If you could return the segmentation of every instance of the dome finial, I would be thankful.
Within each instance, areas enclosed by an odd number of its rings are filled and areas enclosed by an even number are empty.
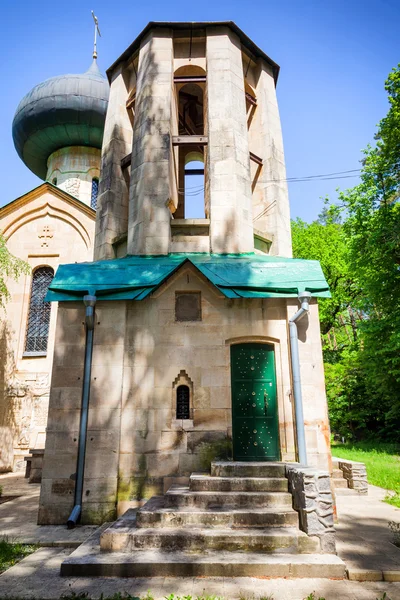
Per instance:
[[[96,60],[97,58],[97,32],[100,37],[101,37],[101,35],[98,24],[98,20],[94,13],[93,9],[91,12],[94,22],[95,26],[94,33],[94,42],[93,59]]]

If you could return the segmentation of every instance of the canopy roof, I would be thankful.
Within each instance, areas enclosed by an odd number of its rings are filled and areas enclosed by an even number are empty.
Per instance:
[[[252,254],[228,255],[202,254],[181,254],[177,253],[166,256],[129,256],[119,259],[86,263],[60,265],[50,286],[46,299],[50,301],[68,301],[81,300],[85,294],[96,295],[99,300],[141,300],[147,297],[186,262],[191,263],[216,287],[228,298],[296,297],[300,291],[309,291],[316,297],[330,297],[329,288],[318,261],[265,256]]]

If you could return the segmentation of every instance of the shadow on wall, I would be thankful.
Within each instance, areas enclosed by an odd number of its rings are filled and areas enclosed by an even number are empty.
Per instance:
[[[167,254],[169,250],[171,213],[169,207],[172,203],[172,188],[177,186],[170,178],[175,176],[170,169],[173,160],[171,135],[173,82],[172,57],[166,56],[164,63],[170,60],[170,72],[160,73],[154,52],[152,47],[154,37],[148,42],[149,48],[143,52],[138,72],[136,102],[137,107],[133,129],[133,136],[129,212],[129,234],[128,241],[129,251],[139,254]],[[169,78],[168,85],[164,79]],[[167,94],[167,84],[169,89]]]
[[[16,379],[16,367],[14,355],[12,348],[12,335],[8,321],[5,319],[1,322],[0,335],[0,442],[0,472],[5,472],[13,470],[14,458],[14,439],[21,427],[20,417],[23,404],[23,400],[29,393],[26,385]]]
[[[229,253],[241,253],[240,240],[239,238],[240,234],[240,215],[238,215],[234,209],[231,209],[229,215],[227,214],[220,234],[214,238],[214,248],[210,248],[212,252],[217,252],[225,253],[225,247],[229,247]],[[212,204],[211,206],[211,220],[212,218]]]

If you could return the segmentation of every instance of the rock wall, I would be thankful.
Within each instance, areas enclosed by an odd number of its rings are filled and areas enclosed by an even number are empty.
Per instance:
[[[296,464],[286,464],[286,473],[289,483],[289,491],[292,492],[294,509],[299,512],[300,529],[310,536],[314,536],[319,538],[322,552],[329,553],[336,553],[334,518],[334,512],[333,499],[331,490],[329,473],[308,467],[303,467]]]
[[[348,460],[340,459],[333,459],[338,461],[338,467],[343,473],[343,477],[347,480],[347,484],[348,488],[356,490],[360,494],[368,494],[368,488],[367,473],[365,464]]]

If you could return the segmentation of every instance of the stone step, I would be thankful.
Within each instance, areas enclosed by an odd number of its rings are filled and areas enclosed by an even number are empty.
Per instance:
[[[347,488],[347,480],[344,479],[334,478],[332,480],[335,489],[342,488]]]
[[[208,551],[235,552],[287,553],[320,553],[320,545],[318,537],[310,537],[295,528],[248,529],[244,530],[194,528],[186,529],[181,528],[171,529],[153,528],[155,529],[125,528],[118,526],[111,526],[102,534],[100,545],[102,551],[111,552],[133,552],[140,549],[144,550],[157,549],[174,552],[179,551],[201,552]]]
[[[202,492],[190,491],[188,487],[176,485],[170,488],[165,495],[166,507],[188,506],[212,510],[236,508],[273,507],[278,508],[292,508],[292,497],[290,493],[280,492],[222,492],[206,491]]]
[[[239,491],[244,492],[253,491],[288,492],[288,482],[286,478],[281,478],[245,477],[230,477],[208,476],[199,473],[195,473],[190,476],[189,490],[194,491]]]
[[[337,488],[335,489],[335,493],[338,497],[338,495],[342,496],[345,495],[350,495],[359,496],[359,493],[354,489],[349,488],[348,489],[347,484],[345,488]]]
[[[332,474],[332,478],[343,478],[343,472],[342,470],[338,468],[334,468]]]
[[[164,497],[153,497],[136,513],[136,524],[138,528],[156,527],[171,528],[179,527],[230,528],[236,529],[245,528],[290,527],[298,527],[298,513],[291,508],[284,509],[274,508],[261,508],[222,510],[209,510],[183,507],[165,508]]]
[[[334,554],[285,554],[206,552],[199,554],[178,551],[168,552],[156,549],[147,551],[141,550],[130,553],[113,553],[100,551],[100,534],[108,527],[105,525],[98,529],[83,544],[64,560],[61,566],[61,576],[92,577],[98,576],[121,577],[262,577],[320,578],[343,579],[345,575],[345,563]]]
[[[246,462],[234,461],[226,462],[219,461],[211,463],[211,476],[222,477],[268,477],[281,478],[285,477],[285,467],[284,463],[264,462]]]

